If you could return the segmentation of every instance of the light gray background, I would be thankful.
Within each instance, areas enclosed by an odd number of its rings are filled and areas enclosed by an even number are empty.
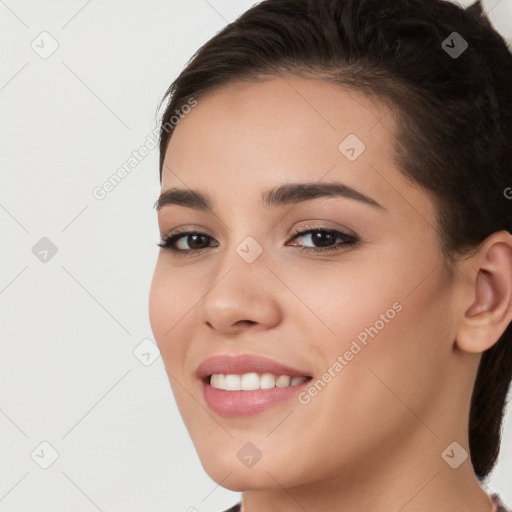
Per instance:
[[[158,250],[158,228],[153,204],[159,192],[157,148],[152,150],[103,201],[92,196],[93,187],[100,186],[142,146],[156,127],[155,109],[164,91],[199,46],[255,2],[245,0],[119,1],[82,0],[42,2],[18,0],[0,1],[0,45],[2,52],[0,71],[0,231],[1,235],[0,268],[0,440],[0,512],[182,511],[219,512],[238,500],[239,494],[222,489],[205,474],[177,410],[163,364],[154,343],[148,317],[148,293]],[[487,486],[500,494],[512,505],[512,412],[508,409],[499,464]],[[493,0],[483,3],[497,29],[512,41],[512,0]],[[45,236],[57,248],[57,254],[33,253],[34,246]],[[54,43],[59,46],[51,56],[41,57]],[[54,449],[59,457],[45,470],[41,466],[51,462]]]

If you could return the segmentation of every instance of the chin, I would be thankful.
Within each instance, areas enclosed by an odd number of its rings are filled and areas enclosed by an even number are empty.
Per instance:
[[[271,476],[275,474],[270,470],[268,474],[264,469],[256,470],[255,468],[249,469],[242,469],[231,466],[218,466],[213,463],[213,467],[209,467],[203,466],[207,474],[218,484],[224,488],[236,492],[242,492],[248,490],[260,490],[276,488],[281,488]],[[280,483],[279,475],[274,476]]]
[[[251,467],[247,467],[241,462],[237,456],[237,451],[231,452],[223,452],[218,454],[200,457],[201,464],[209,477],[224,488],[236,492],[241,492],[247,490],[279,489],[281,485],[292,487],[297,483],[293,474],[290,473],[290,470],[283,467],[274,460],[268,460],[264,461],[263,458],[258,461]]]

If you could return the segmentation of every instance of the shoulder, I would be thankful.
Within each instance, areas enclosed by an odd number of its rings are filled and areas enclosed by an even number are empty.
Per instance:
[[[501,500],[498,494],[495,493],[491,495],[491,498],[493,502],[496,506],[496,512],[512,512],[512,510],[507,507]],[[225,512],[240,512],[240,505],[239,503],[224,511]]]
[[[227,510],[223,511],[226,512],[240,512],[240,503],[237,503],[237,504]],[[504,512],[509,512],[508,510]]]
[[[498,494],[496,493],[495,493],[491,495],[491,498],[493,502],[496,506],[496,512],[512,512],[512,510],[507,507],[501,500]]]

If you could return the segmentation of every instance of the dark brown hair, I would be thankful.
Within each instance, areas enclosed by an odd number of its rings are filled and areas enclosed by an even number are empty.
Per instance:
[[[217,87],[241,80],[255,81],[269,77],[292,75],[327,80],[376,98],[388,105],[396,122],[395,160],[398,168],[409,180],[422,186],[431,196],[436,206],[438,223],[435,227],[449,278],[453,277],[455,256],[468,254],[493,232],[504,230],[512,232],[512,202],[503,193],[512,182],[512,56],[505,41],[491,25],[479,0],[465,9],[446,0],[265,0],[251,8],[205,43],[194,55],[166,92],[159,106],[169,100],[161,119],[160,134],[160,182],[166,149],[182,108],[189,100]],[[483,353],[472,394],[469,425],[470,456],[476,476],[481,480],[488,476],[498,458],[506,396],[512,376],[512,322],[494,346]],[[462,48],[455,32],[469,45],[460,55],[450,54],[450,48]]]

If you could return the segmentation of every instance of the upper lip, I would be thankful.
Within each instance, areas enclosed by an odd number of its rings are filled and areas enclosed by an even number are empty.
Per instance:
[[[255,372],[258,373],[271,373],[275,375],[286,375],[291,377],[310,376],[307,372],[287,366],[277,361],[263,356],[247,354],[237,355],[221,354],[217,354],[206,359],[201,362],[196,371],[197,377],[203,380],[215,373],[230,374],[237,374],[241,375],[245,373]]]

